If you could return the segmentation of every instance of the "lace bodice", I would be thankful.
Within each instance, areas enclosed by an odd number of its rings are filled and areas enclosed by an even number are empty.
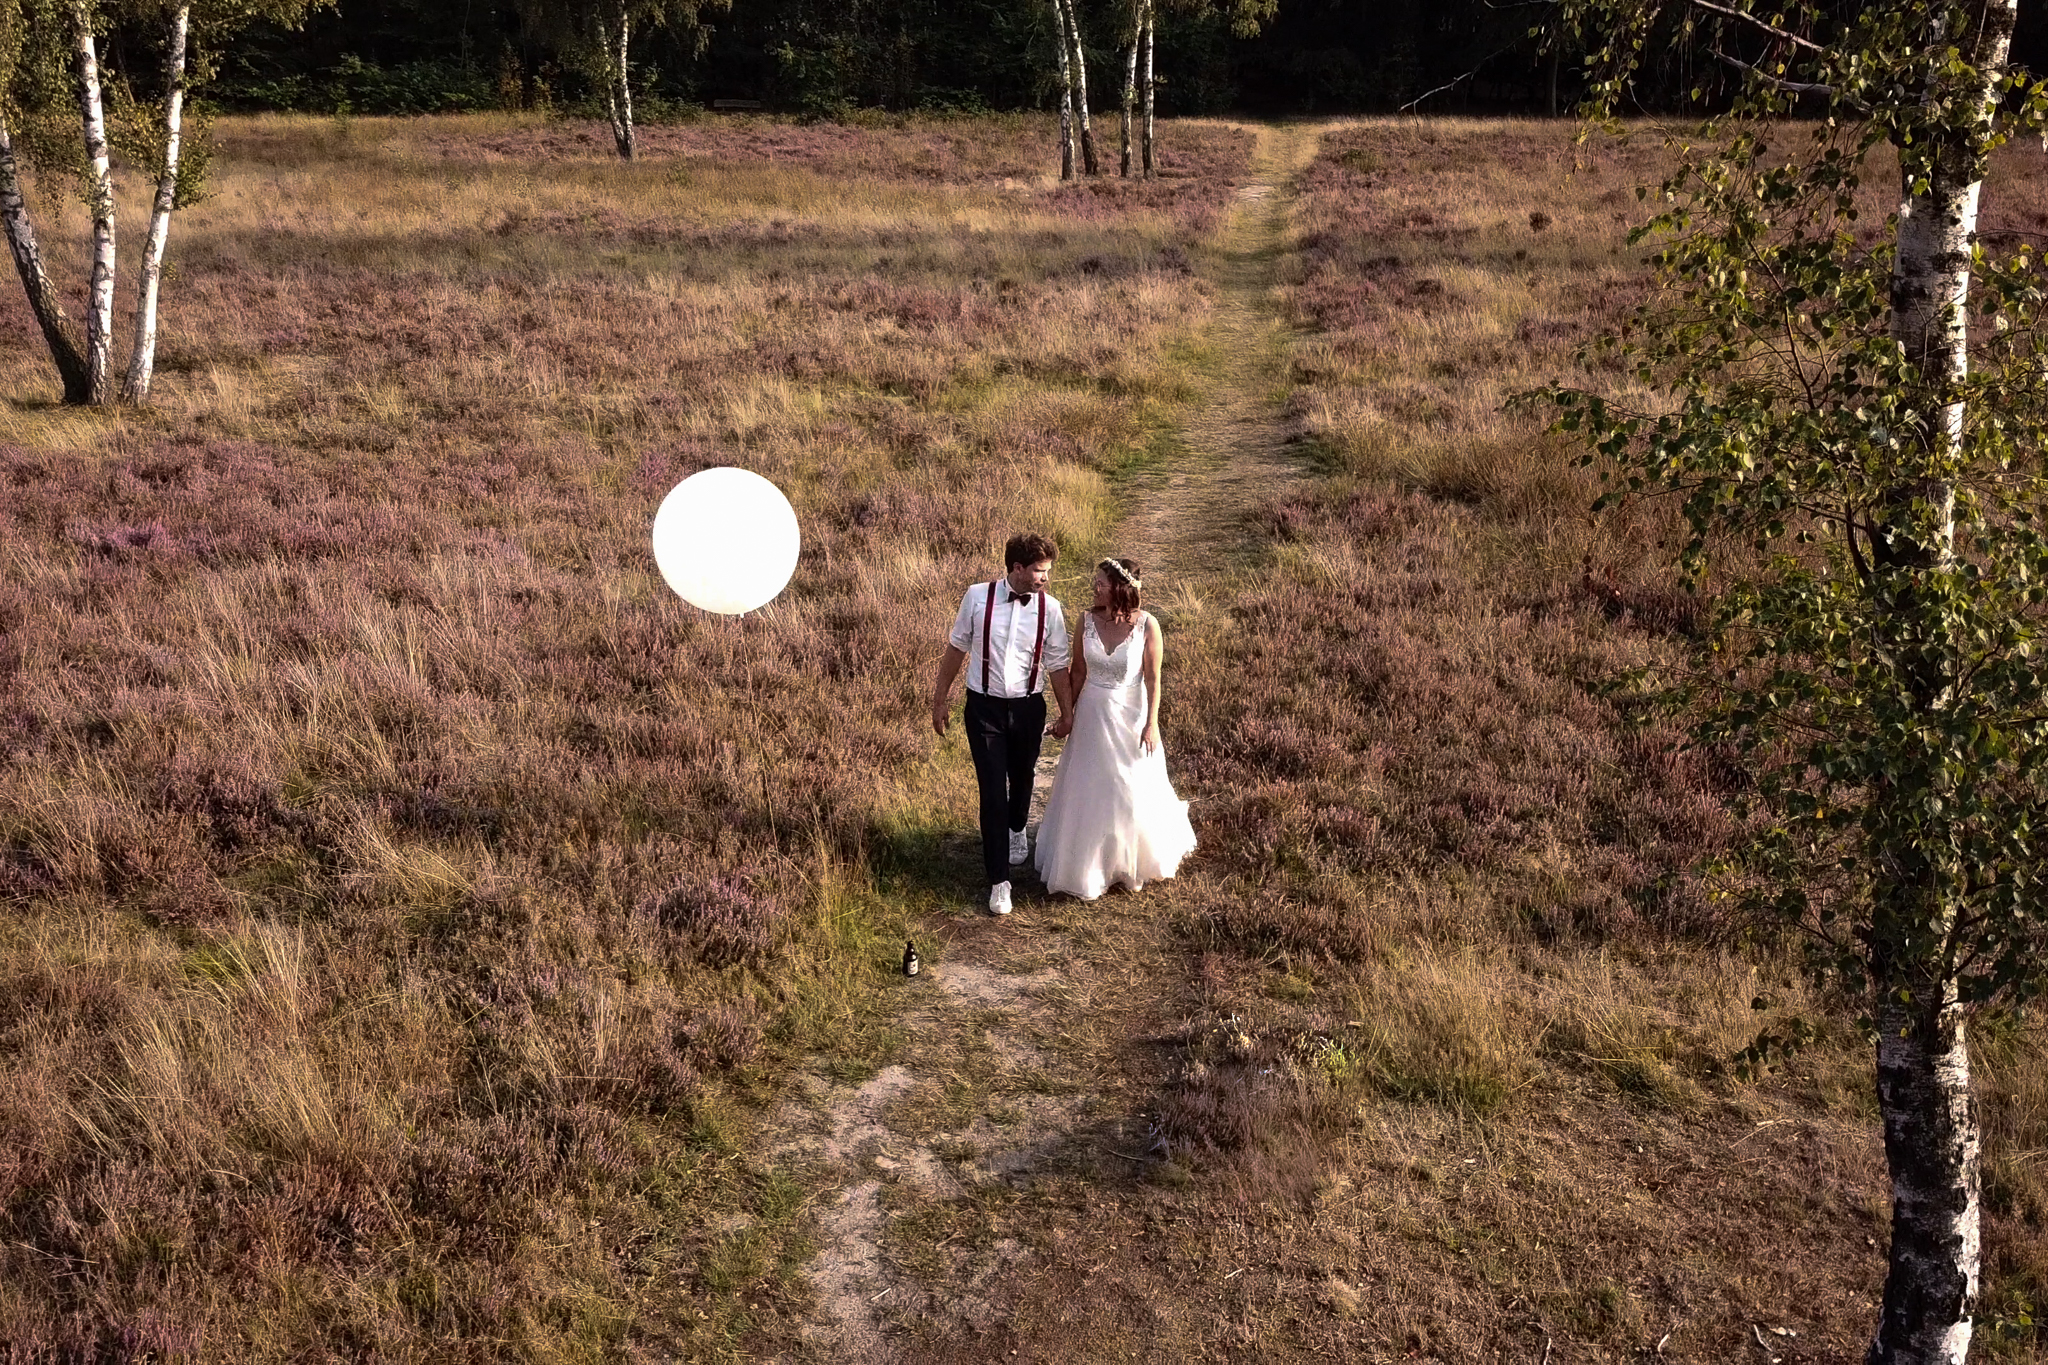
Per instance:
[[[1141,612],[1129,634],[1113,650],[1106,647],[1097,630],[1097,620],[1093,612],[1083,614],[1083,647],[1087,670],[1086,687],[1120,691],[1137,685],[1142,675],[1144,647],[1143,639],[1147,626],[1147,616]]]

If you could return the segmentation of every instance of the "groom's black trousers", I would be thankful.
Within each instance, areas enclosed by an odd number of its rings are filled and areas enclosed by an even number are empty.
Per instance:
[[[985,867],[990,885],[1011,880],[1008,831],[1023,829],[1027,823],[1036,765],[1041,751],[1047,708],[1043,693],[1012,699],[992,697],[970,688],[966,690],[964,721],[979,791],[979,809]]]

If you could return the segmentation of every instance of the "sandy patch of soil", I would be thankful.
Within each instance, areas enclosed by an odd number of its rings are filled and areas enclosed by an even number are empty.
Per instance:
[[[971,1265],[964,1250],[943,1261],[958,1276],[943,1304],[917,1282],[894,1273],[885,1245],[892,1220],[925,1202],[957,1199],[982,1181],[1026,1182],[1067,1136],[1086,1097],[1080,1094],[1005,1093],[998,1113],[977,1112],[964,1124],[924,1132],[900,1112],[924,1082],[911,1065],[890,1065],[859,1086],[838,1084],[816,1074],[806,1077],[804,1097],[785,1103],[775,1126],[788,1136],[773,1150],[778,1157],[820,1162],[837,1171],[845,1184],[818,1216],[821,1249],[809,1270],[819,1309],[804,1335],[821,1360],[882,1361],[901,1359],[886,1330],[908,1319],[938,1314],[984,1329],[1000,1315],[999,1301],[981,1290],[1029,1252],[1014,1239],[1003,1239]],[[1059,1065],[1039,1041],[1059,1004],[1061,973],[1051,969],[1011,972],[970,960],[935,962],[925,970],[932,992],[901,1021],[911,1036],[934,1041],[966,1035],[991,1059],[996,1079],[1046,1073]]]

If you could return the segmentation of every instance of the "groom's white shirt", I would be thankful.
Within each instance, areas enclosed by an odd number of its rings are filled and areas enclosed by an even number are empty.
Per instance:
[[[990,659],[987,694],[998,698],[1020,698],[1027,695],[1033,650],[1037,637],[1038,601],[1019,605],[1006,579],[994,583],[997,597],[991,630],[993,649]],[[982,635],[991,583],[983,582],[970,587],[964,596],[948,641],[966,654],[966,685],[973,691],[982,692]],[[1045,636],[1037,674],[1041,690],[1050,674],[1070,667],[1070,638],[1059,601],[1044,593]]]

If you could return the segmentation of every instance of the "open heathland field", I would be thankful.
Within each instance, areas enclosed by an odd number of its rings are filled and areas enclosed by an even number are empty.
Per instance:
[[[1187,388],[1185,347],[1206,306],[1188,263],[1242,168],[1250,135],[1224,126],[1176,126],[1161,182],[1099,191],[1047,189],[1042,119],[854,131],[759,124],[650,133],[646,160],[623,167],[584,136],[529,122],[225,122],[210,199],[178,218],[157,406],[140,414],[61,411],[19,290],[7,290],[0,490],[0,1339],[21,1358],[602,1358],[628,1349],[696,1357],[790,1308],[810,1245],[797,1178],[743,1151],[749,1115],[788,1058],[829,1050],[853,1066],[888,1046],[882,982],[901,917],[865,891],[872,846],[929,821],[920,715],[933,627],[1019,521],[1086,548],[1104,533],[1106,475],[1149,454]],[[658,499],[684,474],[723,462],[760,470],[790,493],[807,532],[804,564],[776,611],[732,625],[685,608],[656,578],[645,533]],[[77,265],[82,217],[59,189],[44,207],[47,255]],[[746,1251],[713,1254],[722,1218],[755,1217]]]
[[[647,129],[630,166],[587,124],[484,118],[223,121],[210,198],[177,217],[156,405],[101,414],[65,410],[19,293],[0,293],[0,1346],[10,1360],[670,1360],[1856,1360],[1873,1321],[1889,1212],[1869,1062],[1853,1002],[1814,996],[1786,945],[1731,922],[1688,870],[1727,839],[1742,772],[1606,700],[1603,679],[1689,647],[1698,607],[1661,569],[1662,508],[1587,517],[1596,484],[1510,395],[1577,371],[1577,343],[1624,318],[1649,281],[1625,233],[1664,157],[1655,133],[1575,149],[1566,124],[1410,120],[1284,128],[1169,122],[1159,181],[1060,186],[1045,118],[796,126],[749,118]],[[1057,537],[1056,592],[1074,607],[1092,556],[1142,534],[1168,633],[1165,735],[1203,846],[1175,880],[1085,906],[1026,894],[1011,922],[980,917],[966,745],[924,728],[926,690],[953,604],[1020,526]],[[2048,1300],[2048,1077],[2038,1020],[1978,1031],[1986,1127],[1986,1360],[2042,1357],[2022,1308]],[[742,623],[707,619],[667,594],[645,541],[654,506],[683,475],[717,463],[758,469],[791,494],[807,546],[786,596]],[[1996,231],[2048,228],[2042,154],[2009,150],[1986,196]],[[1759,1026],[1796,1010],[1825,1021],[1818,1045],[1761,1081],[1730,1068]],[[39,200],[49,256],[76,268],[85,223],[60,190]],[[1250,495],[1215,496],[1255,457],[1293,472]],[[891,970],[912,933],[933,964],[917,984]]]

